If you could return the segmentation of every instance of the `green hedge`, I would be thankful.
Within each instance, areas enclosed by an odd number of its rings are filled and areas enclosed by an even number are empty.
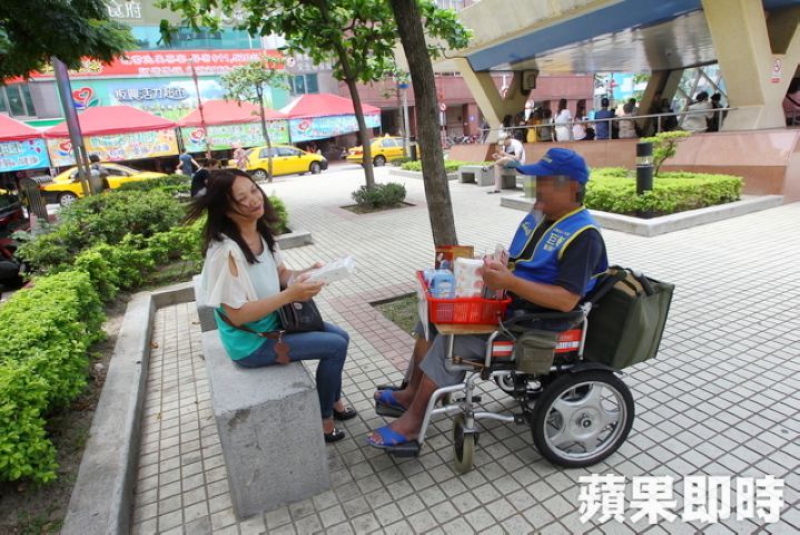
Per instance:
[[[34,286],[16,292],[0,309],[0,391],[0,479],[10,481],[27,478],[37,482],[46,482],[56,478],[55,448],[47,437],[45,417],[49,412],[67,407],[82,391],[87,381],[89,360],[86,352],[91,344],[104,338],[104,333],[101,328],[104,318],[100,299],[88,274],[80,271],[69,271],[37,279]]]
[[[115,190],[116,192],[133,191],[151,191],[156,190],[168,193],[180,197],[189,198],[191,187],[191,178],[184,175],[171,175],[164,177],[123,183],[120,187]]]
[[[406,190],[403,184],[395,183],[388,183],[384,184],[376,184],[374,189],[368,190],[364,185],[350,195],[359,206],[369,209],[382,208],[389,208],[398,206],[404,202],[406,195]]]
[[[734,176],[687,173],[683,172],[665,173],[654,179],[654,189],[641,196],[636,195],[636,181],[634,173],[620,168],[594,169],[587,189],[585,203],[587,207],[591,209],[621,214],[634,215],[638,212],[651,212],[655,215],[668,214],[722,204],[739,200],[744,179]]]
[[[466,165],[491,165],[491,162],[474,162],[454,160],[445,160],[444,163],[446,173],[450,173],[457,172],[459,167]],[[422,161],[409,161],[411,162],[406,162],[401,165],[401,169],[411,171],[422,172]]]

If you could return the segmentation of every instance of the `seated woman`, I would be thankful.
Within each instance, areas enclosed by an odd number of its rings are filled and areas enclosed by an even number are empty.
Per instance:
[[[271,229],[277,221],[277,214],[264,193],[246,173],[237,169],[211,170],[205,195],[194,198],[186,218],[191,222],[207,214],[203,231],[205,260],[201,287],[208,305],[216,308],[215,315],[222,344],[236,365],[253,368],[302,360],[319,360],[316,373],[316,383],[320,404],[325,442],[333,442],[344,438],[344,431],[334,426],[334,420],[346,420],[356,416],[356,411],[345,407],[341,399],[341,377],[349,342],[349,335],[339,327],[324,322],[324,331],[277,335],[281,327],[277,310],[288,303],[307,301],[319,293],[324,283],[307,281],[304,273],[287,269]],[[271,333],[271,337],[263,338],[257,333]],[[321,266],[316,264],[309,269]]]

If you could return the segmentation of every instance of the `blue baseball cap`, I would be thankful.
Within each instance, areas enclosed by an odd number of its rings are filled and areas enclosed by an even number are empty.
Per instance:
[[[584,159],[574,151],[563,148],[550,148],[538,163],[530,165],[525,165],[517,167],[517,171],[526,175],[545,176],[567,176],[585,186],[589,179],[589,169]]]

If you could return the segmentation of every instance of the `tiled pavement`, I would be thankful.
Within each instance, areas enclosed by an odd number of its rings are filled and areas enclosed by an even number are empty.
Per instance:
[[[208,387],[193,302],[158,311],[145,410],[134,516],[133,533],[455,533],[750,533],[800,533],[800,264],[800,203],[654,238],[643,238],[610,231],[604,233],[613,263],[635,267],[678,286],[659,358],[631,369],[624,379],[633,391],[637,413],[630,437],[616,454],[592,469],[566,470],[553,467],[534,450],[529,429],[485,420],[472,473],[457,477],[451,466],[450,418],[437,419],[420,458],[397,460],[365,445],[365,433],[385,422],[373,412],[370,401],[375,383],[397,381],[413,340],[371,308],[368,303],[413,291],[412,271],[431,262],[432,243],[421,180],[388,177],[386,168],[378,170],[379,181],[405,182],[412,208],[359,217],[340,209],[362,181],[360,172],[332,170],[319,176],[283,178],[265,188],[286,200],[294,227],[312,230],[316,244],[286,252],[287,264],[298,267],[352,252],[360,262],[358,275],[327,287],[320,301],[324,316],[348,330],[353,338],[343,384],[348,402],[360,410],[360,417],[346,423],[349,438],[327,448],[335,487],[319,496],[238,523],[231,508],[223,460],[210,406]],[[672,475],[680,515],[683,475],[783,477],[785,506],[778,524],[730,518],[717,524],[683,523],[630,523],[631,509],[626,510],[625,522],[580,523],[578,508],[578,477],[592,473],[627,475],[629,497],[632,476]],[[523,213],[499,207],[499,199],[474,185],[450,184],[460,243],[475,244],[477,253],[494,250],[495,243],[507,243]],[[512,404],[496,389],[487,387],[483,403],[491,408]]]

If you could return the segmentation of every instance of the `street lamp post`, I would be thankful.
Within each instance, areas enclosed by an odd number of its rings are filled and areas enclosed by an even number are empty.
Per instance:
[[[636,191],[637,195],[641,195],[653,189],[654,176],[653,155],[653,144],[649,142],[639,142],[636,146]],[[652,218],[652,211],[641,211],[638,216],[645,218]]]
[[[90,174],[88,160],[79,121],[72,99],[72,93],[68,70],[65,64],[54,55],[51,60],[53,66],[60,99],[74,156],[78,170],[79,183],[85,196],[96,192],[91,190],[89,179]]]
[[[210,138],[204,115],[204,110],[201,96],[199,88],[199,83],[193,59],[189,59],[189,63],[191,67],[192,77],[194,83],[198,104],[198,110],[199,110],[201,126],[206,146],[206,158],[210,159],[212,155],[211,150]]]
[[[403,153],[405,157],[409,157],[409,125],[408,102],[407,96],[408,82],[402,82],[398,84],[399,90],[402,91],[403,124]]]

